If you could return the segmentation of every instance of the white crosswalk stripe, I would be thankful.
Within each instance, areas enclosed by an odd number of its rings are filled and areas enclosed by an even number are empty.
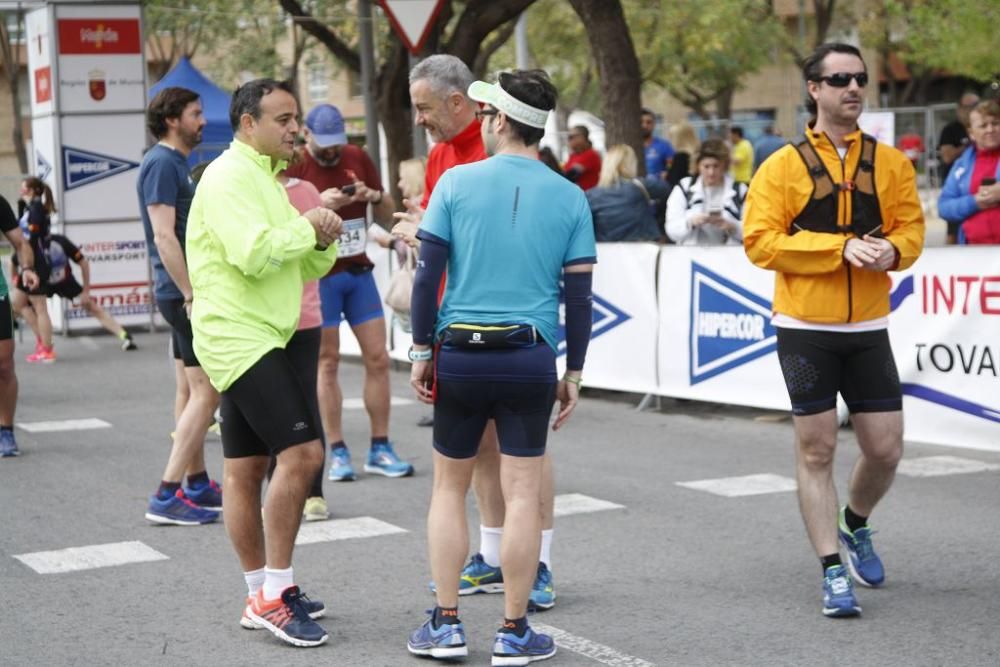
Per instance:
[[[13,556],[39,574],[52,574],[146,562],[158,561],[170,559],[164,554],[159,552],[140,541],[121,542],[30,553]]]
[[[726,497],[738,497],[792,491],[796,490],[797,484],[793,479],[770,473],[683,482],[676,482],[678,486],[706,492]]]
[[[555,496],[554,517],[561,517],[576,514],[588,513],[619,509],[624,509],[622,505],[576,493],[564,494]]]
[[[113,425],[99,418],[85,418],[83,419],[74,419],[34,422],[20,422],[16,425],[23,430],[33,433],[86,430],[94,429],[109,428]]]
[[[898,474],[913,477],[926,477],[973,473],[1000,470],[1000,464],[994,464],[972,459],[943,455],[901,460],[897,470]]]
[[[655,663],[623,653],[613,648],[570,633],[546,624],[532,623],[531,627],[535,630],[552,636],[556,643],[558,651],[568,650],[588,658],[598,663],[612,667],[655,667]]]
[[[409,532],[404,529],[372,517],[356,517],[356,518],[332,520],[301,525],[296,541],[296,545],[302,545],[349,539],[368,538]]]

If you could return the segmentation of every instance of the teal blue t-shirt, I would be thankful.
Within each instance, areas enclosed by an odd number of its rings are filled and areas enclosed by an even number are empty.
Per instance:
[[[596,245],[590,208],[582,190],[537,159],[499,154],[486,160],[451,168],[438,180],[419,228],[423,238],[435,237],[449,246],[446,287],[436,324],[436,335],[453,323],[525,323],[533,325],[551,347],[557,348],[560,282],[564,265],[596,262]]]

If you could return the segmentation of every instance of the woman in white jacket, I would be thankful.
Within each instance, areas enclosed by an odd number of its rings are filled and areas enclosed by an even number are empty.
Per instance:
[[[708,139],[699,147],[696,157],[697,175],[683,178],[671,193],[667,203],[666,220],[666,231],[671,240],[680,245],[737,245],[742,243],[742,209],[748,186],[736,182],[727,173],[729,162],[729,149],[722,140]]]

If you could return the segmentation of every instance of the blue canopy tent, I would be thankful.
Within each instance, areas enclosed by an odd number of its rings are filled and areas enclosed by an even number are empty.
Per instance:
[[[153,98],[163,88],[175,86],[187,88],[199,94],[207,123],[203,131],[203,142],[193,150],[188,161],[191,166],[215,157],[228,147],[233,137],[229,119],[229,110],[231,95],[217,86],[194,66],[187,57],[182,57],[175,67],[170,70],[166,75],[149,90],[149,99]]]

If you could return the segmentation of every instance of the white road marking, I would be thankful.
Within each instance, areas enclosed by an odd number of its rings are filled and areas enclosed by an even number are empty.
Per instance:
[[[97,418],[86,418],[84,419],[75,419],[51,421],[33,422],[21,422],[16,425],[20,428],[32,433],[85,430],[106,428],[110,428],[112,424]]]
[[[899,474],[914,477],[926,477],[973,473],[1000,470],[1000,465],[967,458],[948,456],[932,456],[912,459],[905,459],[900,462],[897,470]]]
[[[78,340],[82,347],[95,351],[100,349],[99,344],[90,336],[81,336]]]
[[[795,480],[775,474],[765,473],[753,475],[683,482],[676,482],[678,486],[706,492],[726,497],[734,497],[793,491],[797,488]]]
[[[363,398],[345,398],[342,406],[344,410],[355,410],[364,408]],[[417,402],[414,400],[393,396],[391,399],[391,406],[408,406]]]
[[[377,537],[384,535],[404,533],[409,532],[404,529],[371,517],[359,517],[348,519],[343,519],[309,523],[301,525],[296,541],[296,545],[310,544],[348,539]]]
[[[555,497],[554,517],[558,517],[576,514],[597,512],[625,508],[622,505],[607,501],[590,497],[582,494],[573,493],[571,494],[562,494]]]
[[[123,542],[78,547],[16,555],[14,557],[40,574],[52,574],[145,562],[167,560],[169,557],[159,552],[140,541],[127,541]]]
[[[532,622],[531,627],[537,631],[549,634],[555,640],[558,650],[568,650],[610,667],[655,667],[655,663],[639,658],[625,654],[613,648],[589,640],[548,625]]]

